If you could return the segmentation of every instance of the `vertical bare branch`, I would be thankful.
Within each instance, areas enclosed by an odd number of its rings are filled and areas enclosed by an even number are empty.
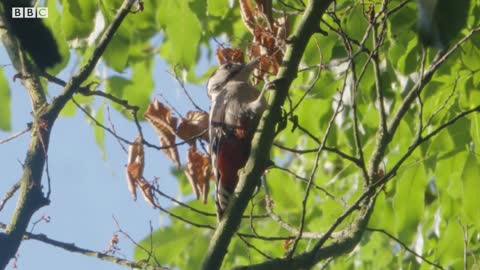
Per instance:
[[[51,131],[59,113],[84,81],[88,78],[119,26],[129,12],[135,0],[125,0],[94,51],[93,55],[77,75],[73,76],[66,85],[62,94],[53,100],[52,104],[48,105],[40,80],[39,75],[27,58],[20,50],[15,37],[8,32],[2,35],[2,41],[12,57],[18,56],[19,61],[13,61],[15,66],[21,73],[22,82],[29,94],[33,109],[34,120],[32,126],[32,132],[30,145],[25,158],[23,175],[20,180],[20,192],[16,208],[10,221],[4,233],[0,233],[0,245],[3,251],[0,255],[0,269],[4,269],[17,252],[32,216],[40,208],[50,203],[49,199],[42,193],[42,177],[45,166]],[[4,15],[0,13],[0,20],[4,25],[5,20]],[[1,9],[4,3],[0,2]]]

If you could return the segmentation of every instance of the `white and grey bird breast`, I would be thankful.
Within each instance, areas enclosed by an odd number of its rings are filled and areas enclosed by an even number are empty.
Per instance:
[[[240,120],[249,114],[249,104],[255,101],[258,97],[260,93],[258,89],[248,83],[242,82],[232,82],[227,84],[219,91],[215,91],[213,95],[211,95],[212,103],[210,113],[210,123],[221,123],[227,125],[237,125]]]

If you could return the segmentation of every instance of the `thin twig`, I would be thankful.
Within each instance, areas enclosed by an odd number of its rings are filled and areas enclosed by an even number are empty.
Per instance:
[[[179,77],[177,73],[177,66],[174,67],[174,72],[172,73],[170,73],[175,79],[179,84],[184,93],[187,97],[191,103],[198,111],[202,111],[205,112],[193,99],[186,89],[184,81],[181,79]]]
[[[308,184],[309,180],[306,178],[299,175],[287,168],[280,167],[278,166],[274,166],[273,169],[277,169],[285,172],[291,175],[296,179],[298,179],[302,181],[303,182]],[[313,187],[321,191],[331,199],[337,201],[338,199],[332,194],[324,188],[319,186],[315,184],[313,184]]]
[[[247,241],[244,237],[239,235],[239,239],[243,242],[244,242],[247,247],[252,249],[259,253],[260,254],[267,259],[271,259],[274,258],[262,251],[254,245]]]
[[[2,211],[5,205],[8,201],[9,199],[13,197],[13,196],[20,187],[20,182],[16,182],[5,195],[1,202],[0,203],[0,211]]]
[[[127,143],[125,144],[132,145],[136,143],[134,141],[130,141],[122,137],[117,134],[110,128],[101,123],[84,108],[72,97],[71,99],[74,104],[90,119],[98,126],[102,128],[112,135],[117,139],[122,142]],[[192,137],[190,138],[174,144],[169,145],[159,146],[153,144],[143,139],[142,142],[145,146],[159,150],[167,149],[170,148],[175,147],[186,144],[202,136],[206,131],[205,131],[200,134]]]
[[[271,218],[275,221],[284,229],[296,235],[300,233],[298,229],[284,221],[282,218],[273,211],[273,206],[274,202],[272,198],[271,197],[268,187],[265,180],[263,178],[262,180],[262,185],[264,189],[265,193],[265,203],[267,211]],[[322,237],[322,234],[310,232],[303,232],[302,237],[303,238],[308,238],[317,239]]]
[[[463,225],[460,218],[458,218],[458,222],[462,229],[463,235],[463,246],[464,250],[463,255],[464,266],[464,270],[468,270],[468,260],[467,262],[468,254],[468,229],[467,225]]]
[[[103,252],[99,252],[79,247],[72,243],[68,243],[55,240],[50,238],[44,234],[36,234],[25,232],[23,239],[26,240],[30,240],[30,239],[39,241],[49,245],[63,249],[70,252],[81,254],[87,256],[96,258],[100,260],[112,262],[113,263],[131,268],[158,270],[168,270],[168,268],[157,266],[151,266],[146,263],[139,262],[135,262],[107,254]],[[0,228],[5,229],[7,225],[0,223]]]
[[[293,6],[288,4],[281,0],[278,1],[284,6],[299,12],[304,12],[304,10],[299,8],[297,8]],[[305,6],[304,4],[303,6]]]
[[[160,264],[156,257],[153,253],[151,253],[145,248],[141,245],[135,240],[126,232],[122,229],[118,221],[115,217],[116,216],[112,216],[113,219],[117,227],[117,231],[122,234],[132,243],[146,253],[149,254],[149,258],[152,256],[157,266],[160,266]],[[147,261],[148,263],[148,260]]]
[[[5,139],[1,140],[0,139],[0,144],[3,144],[12,140],[19,137],[24,134],[30,131],[32,127],[32,125],[30,122],[27,126],[27,129],[24,130],[16,133],[9,137]]]
[[[302,237],[303,232],[305,225],[306,207],[311,188],[314,183],[314,178],[316,173],[319,166],[320,155],[324,148],[326,141],[327,140],[336,118],[340,112],[343,106],[343,102],[342,97],[338,102],[337,106],[331,118],[328,123],[327,128],[324,135],[320,145],[318,148],[314,161],[314,166],[310,175],[307,185],[304,197],[302,201],[302,209],[299,228],[298,230],[299,232],[293,242],[292,246],[287,255],[287,258],[292,256],[294,253],[299,241]],[[343,90],[340,94],[340,96],[343,97]]]
[[[107,111],[107,119],[111,127],[112,131],[116,134],[117,134],[117,132],[115,128],[115,126],[111,118],[110,107],[108,106],[106,107]],[[116,137],[115,138],[120,146],[124,152],[124,153],[128,153],[128,151],[121,141]]]
[[[411,249],[403,242],[402,241],[383,229],[371,228],[367,228],[368,231],[377,232],[379,232],[385,235],[400,245],[406,250],[412,254],[426,263],[438,269],[446,270],[442,266],[431,261],[416,252],[412,249]]]
[[[435,117],[436,116],[446,107],[448,103],[454,95],[456,92],[457,85],[458,81],[459,78],[457,77],[454,82],[452,90],[450,93],[444,101],[438,108],[435,112],[433,112],[427,120],[424,126],[422,131],[425,131],[427,128],[432,122]]]
[[[373,186],[377,187],[384,184],[390,180],[397,172],[403,163],[421,144],[429,140],[435,136],[443,130],[452,125],[457,121],[468,115],[476,112],[480,114],[480,105],[476,107],[468,110],[463,111],[452,118],[448,121],[438,127],[431,132],[424,136],[420,136],[421,134],[419,133],[412,144],[408,147],[407,151],[383,177],[373,184]]]
[[[336,154],[342,158],[348,160],[352,162],[357,166],[359,167],[361,166],[360,161],[356,158],[345,153],[338,149],[334,147],[325,146],[324,148],[326,152],[331,152]],[[297,149],[288,147],[281,144],[277,142],[274,142],[273,145],[283,150],[288,151],[292,153],[298,154],[315,153],[317,152],[317,148],[313,149]],[[315,137],[310,137],[313,139],[318,143],[320,143],[320,141]]]
[[[159,195],[173,202],[178,205],[186,208],[192,211],[205,216],[214,217],[216,218],[216,213],[203,211],[180,201],[169,195],[163,192],[159,189],[153,186],[152,185],[153,190]],[[252,216],[248,215],[244,215],[243,218],[255,218],[253,219],[269,217],[267,216],[269,215],[254,215]]]
[[[352,78],[352,97],[353,125],[353,130],[356,150],[360,166],[364,179],[368,182],[369,177],[365,166],[365,162],[363,150],[363,145],[361,141],[359,123],[358,117],[357,100],[359,85],[366,71],[369,62],[366,61],[357,77],[356,66],[354,55],[359,55],[353,52],[353,45],[355,43],[343,29],[340,21],[334,13],[332,17],[338,28],[337,31],[338,35],[342,38],[343,42],[348,54],[348,56],[351,60],[349,62],[346,70],[350,69]],[[361,41],[357,44],[359,48],[357,52],[360,53],[365,48],[365,44],[373,26],[369,25],[364,34]],[[344,92],[347,86],[348,72],[346,72],[344,78],[342,90],[342,94]],[[370,58],[372,53],[368,52]]]
[[[375,86],[377,97],[378,107],[379,105],[380,130],[379,132],[383,133],[387,133],[387,116],[385,107],[383,91],[385,86],[381,80],[380,67],[378,52],[379,48],[384,45],[383,44],[384,39],[386,31],[386,21],[387,17],[383,15],[382,24],[382,29],[379,35],[378,34],[377,27],[373,26],[372,42],[373,48],[370,59],[372,63],[373,67],[375,82]],[[386,12],[388,0],[384,0],[382,4],[382,8],[380,14]],[[372,20],[371,24],[375,24],[377,22]]]

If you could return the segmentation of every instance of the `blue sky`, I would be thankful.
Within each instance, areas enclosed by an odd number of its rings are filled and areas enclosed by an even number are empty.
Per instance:
[[[34,215],[32,222],[44,215],[51,217],[50,223],[41,222],[37,224],[33,232],[46,234],[50,238],[68,243],[74,243],[80,247],[100,251],[107,249],[110,239],[118,228],[111,216],[115,216],[124,231],[128,232],[133,239],[140,242],[149,232],[149,221],[155,228],[168,224],[168,217],[151,208],[141,197],[135,203],[126,189],[125,166],[127,157],[114,138],[107,133],[105,138],[106,152],[106,160],[102,156],[102,152],[95,142],[93,128],[81,111],[77,110],[75,117],[59,118],[53,129],[49,152],[49,159],[52,190],[50,206],[42,208]],[[68,252],[33,240],[23,242],[19,250],[17,265],[18,269],[100,269],[109,270],[126,268],[94,258]],[[21,164],[24,160],[29,141],[28,133],[12,141],[0,145],[0,199],[22,175]],[[4,67],[12,95],[12,132],[0,132],[0,140],[26,128],[27,123],[32,122],[30,104],[27,93],[19,81],[12,81],[15,70],[9,65]],[[181,89],[172,76],[167,73],[168,67],[162,60],[156,58],[155,71],[155,87],[152,98],[162,94],[182,113],[192,109]],[[160,178],[159,182],[161,190],[173,196],[179,196],[176,180],[169,173],[172,163],[159,151],[146,148],[146,164],[145,175],[149,181],[155,176]],[[137,134],[135,126],[110,107],[112,121],[121,136],[133,140]],[[204,109],[208,109],[208,100],[203,86],[187,85],[187,89],[193,97]],[[120,234],[120,253],[128,259],[133,259],[133,244]],[[15,205],[17,196],[11,199],[0,213],[0,222],[8,223]],[[148,141],[158,144],[158,139],[148,123],[142,123]],[[4,49],[0,46],[0,64],[5,65],[11,63]],[[49,101],[61,91],[60,87],[49,85]],[[70,75],[64,71],[59,76],[66,81]],[[170,202],[161,199],[162,206],[170,206]],[[97,107],[103,100],[97,97],[94,103]],[[205,71],[209,62],[201,61]],[[185,158],[182,154],[180,161],[184,162]],[[11,262],[7,269],[13,269]],[[64,70],[71,71],[71,67]],[[43,182],[46,186],[45,176]]]

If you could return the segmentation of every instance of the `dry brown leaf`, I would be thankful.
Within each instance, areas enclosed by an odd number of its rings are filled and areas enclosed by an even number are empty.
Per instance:
[[[288,28],[287,17],[272,18],[272,10],[271,1],[263,1],[255,0],[255,6],[253,6],[251,0],[240,0],[240,4],[242,19],[246,28],[250,31],[254,38],[252,42],[248,47],[247,51],[250,59],[261,57],[261,61],[257,69],[254,71],[255,83],[256,84],[263,80],[266,74],[276,75],[281,64],[286,45],[286,41],[288,33]]]
[[[239,0],[240,6],[240,11],[243,22],[247,29],[253,34],[255,27],[256,23],[255,16],[255,12],[251,4],[250,0]]]
[[[209,191],[209,181],[211,174],[212,170],[209,157],[205,154],[199,153],[193,144],[188,150],[187,159],[187,168],[185,172],[188,179],[197,198],[197,199],[201,198],[203,203],[207,202]]]
[[[110,246],[116,246],[119,242],[119,238],[117,234],[114,234],[111,239],[110,242]]]
[[[200,138],[209,143],[208,131],[207,133],[208,128],[209,116],[207,112],[199,111],[189,111],[186,116],[186,118],[182,118],[179,125],[178,125],[176,133],[178,137],[184,140],[188,140],[196,136],[202,134]]]
[[[138,199],[137,198],[136,189],[136,183],[139,179],[143,177],[144,163],[144,152],[141,135],[137,136],[137,137],[132,145],[130,145],[128,153],[128,158],[126,170],[127,182],[128,188],[134,200]]]
[[[286,239],[288,240],[284,240],[282,246],[284,250],[289,250],[291,245],[293,241],[292,239]]]
[[[158,208],[157,204],[155,202],[155,198],[153,194],[153,189],[150,183],[143,178],[142,178],[137,181],[137,182],[145,201],[150,204],[153,208]]]
[[[144,114],[145,118],[153,125],[156,132],[159,138],[160,143],[162,147],[167,147],[163,151],[177,166],[179,169],[181,165],[179,158],[178,150],[175,144],[175,139],[176,137],[175,132],[177,124],[178,119],[172,116],[172,112],[170,108],[167,107],[161,103],[156,99],[147,107],[147,109]]]
[[[232,48],[218,47],[216,53],[219,64],[222,65],[226,63],[234,62],[239,63],[244,63],[244,58],[243,51],[239,48]]]

